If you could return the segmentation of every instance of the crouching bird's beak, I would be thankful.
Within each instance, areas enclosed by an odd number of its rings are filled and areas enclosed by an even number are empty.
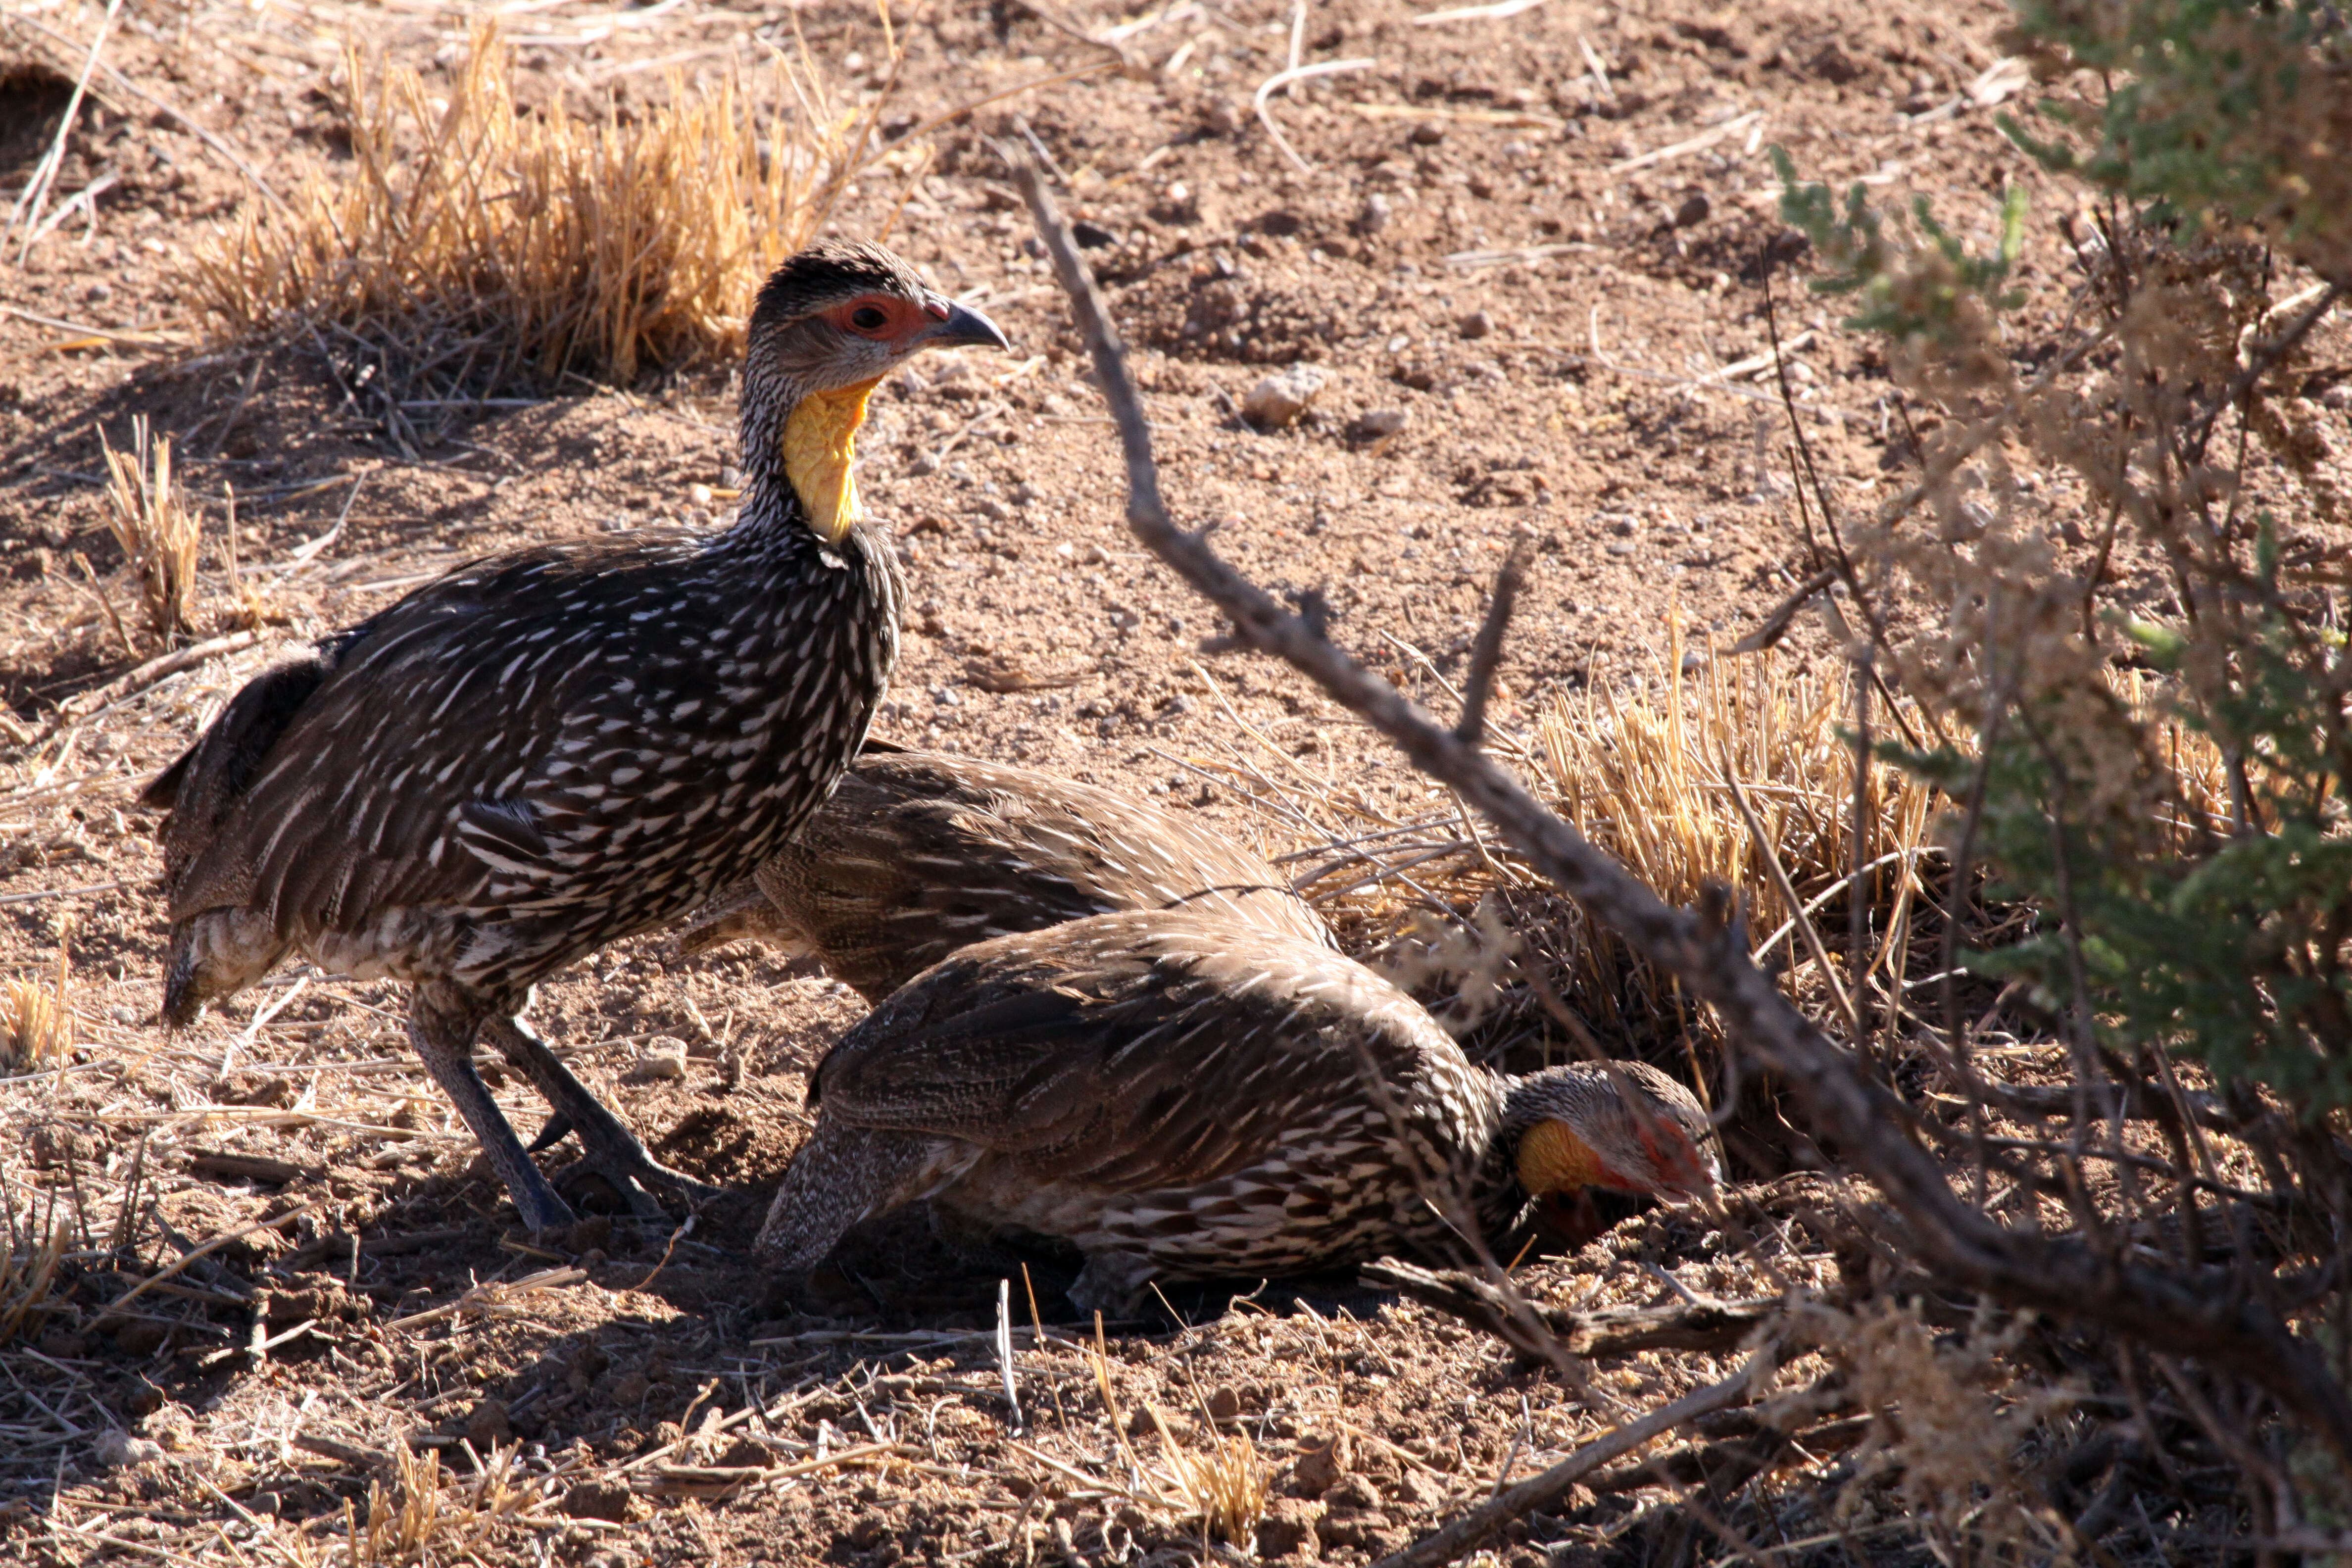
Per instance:
[[[984,346],[1010,352],[1012,345],[1004,333],[990,318],[974,309],[942,301],[946,313],[918,334],[916,342],[924,346]],[[935,315],[940,307],[933,307]]]

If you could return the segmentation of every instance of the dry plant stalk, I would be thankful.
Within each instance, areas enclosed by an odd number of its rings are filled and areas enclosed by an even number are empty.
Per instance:
[[[517,105],[509,52],[483,25],[442,110],[413,69],[369,64],[351,49],[342,68],[353,167],[312,177],[288,216],[260,213],[194,258],[194,295],[234,339],[303,334],[331,324],[387,352],[399,384],[486,394],[505,384],[551,384],[568,372],[627,383],[642,370],[727,357],[739,350],[755,291],[769,269],[806,243],[848,179],[873,107],[846,114],[829,105],[808,61],[774,65],[781,110],[763,114],[731,76],[706,95],[670,77],[668,101],[626,121],[610,106],[601,121]]]
[[[1738,889],[1759,936],[1776,931],[1792,916],[1766,868],[1765,853],[1738,813],[1724,768],[1727,757],[1758,807],[1769,844],[1801,896],[1831,889],[1852,874],[1854,758],[1846,682],[1790,669],[1769,650],[1750,658],[1710,661],[1703,680],[1685,682],[1677,628],[1659,697],[1588,691],[1580,705],[1560,696],[1539,725],[1540,789],[1564,817],[1672,903],[1691,904],[1709,879]],[[1916,884],[1917,858],[1929,847],[1937,792],[1914,777],[1874,766],[1870,774],[1864,863],[1895,855],[1885,882],[1886,902],[1906,878]]]
[[[1848,689],[1841,677],[1797,670],[1775,652],[1712,660],[1696,679],[1684,674],[1678,626],[1657,680],[1639,688],[1556,696],[1524,753],[1535,792],[1564,819],[1672,901],[1692,904],[1709,883],[1738,889],[1759,959],[1792,937],[1795,913],[1769,872],[1768,844],[1822,933],[1834,942],[1844,923],[1823,916],[1853,878],[1853,752]],[[1392,980],[1425,996],[1433,986],[1450,994],[1440,1019],[1457,1033],[1479,1025],[1501,994],[1499,987],[1549,953],[1561,954],[1560,995],[1587,1018],[1664,1026],[1677,1016],[1672,977],[1637,961],[1626,944],[1572,904],[1544,892],[1522,857],[1505,843],[1466,846],[1446,862],[1376,872],[1360,889],[1326,905]],[[1863,855],[1870,929],[1880,935],[1870,963],[1902,980],[1910,924],[1927,900],[1921,865],[1934,857],[1944,803],[1934,786],[1888,766],[1871,769]],[[1727,757],[1759,815],[1760,842],[1743,818],[1725,768]],[[1415,887],[1435,893],[1457,911],[1451,921],[1437,920],[1416,897]],[[1907,700],[1899,710],[1916,728],[1925,721]]]
[[[1175,1436],[1159,1410],[1146,1402],[1143,1408],[1161,1438],[1166,1457],[1161,1467],[1147,1468],[1127,1436],[1129,1425],[1122,1411],[1108,1363],[1100,1313],[1096,1314],[1095,1343],[1085,1350],[1121,1462],[1135,1484],[1111,1478],[1103,1484],[1133,1504],[1179,1516],[1188,1510],[1199,1520],[1204,1535],[1240,1545],[1253,1541],[1255,1522],[1264,1516],[1269,1494],[1268,1472],[1245,1433],[1226,1439],[1211,1431],[1207,1448],[1199,1454],[1189,1453]]]
[[[360,1524],[349,1501],[344,1504],[350,1568],[398,1568],[423,1559],[428,1547],[525,1514],[544,1500],[537,1479],[516,1477],[513,1465],[520,1445],[496,1449],[465,1482],[441,1468],[437,1450],[428,1450],[421,1458],[404,1443],[395,1449],[396,1476],[389,1492],[381,1480],[371,1480],[365,1524]],[[454,1543],[462,1550],[467,1545],[461,1538]]]
[[[144,415],[133,418],[131,441],[128,451],[117,451],[99,431],[108,474],[109,523],[138,586],[147,630],[158,648],[166,648],[191,628],[188,613],[199,568],[201,525],[173,472],[171,437],[153,437]]]
[[[1212,1432],[1202,1453],[1189,1453],[1174,1436],[1158,1409],[1147,1404],[1146,1409],[1166,1448],[1165,1468],[1178,1492],[1200,1516],[1205,1534],[1234,1544],[1252,1541],[1255,1523],[1265,1514],[1268,1493],[1268,1476],[1246,1432],[1225,1437]]]
[[[0,1344],[5,1344],[45,1319],[54,1290],[58,1271],[68,1244],[68,1225],[63,1215],[54,1215],[45,1239],[36,1240],[36,1233],[28,1231],[25,1238],[31,1249],[21,1257],[14,1245],[0,1254]]]
[[[385,1326],[390,1329],[411,1329],[446,1318],[473,1314],[492,1318],[514,1316],[528,1310],[528,1304],[538,1292],[575,1285],[589,1277],[582,1268],[557,1266],[512,1281],[489,1281],[470,1287],[457,1301],[397,1319]]]
[[[1941,1534],[1949,1560],[2031,1561],[2061,1548],[2032,1503],[2036,1489],[2020,1463],[2038,1426],[2073,1403],[2063,1388],[2021,1375],[2015,1355],[2029,1326],[2018,1318],[1998,1325],[1991,1311],[1980,1308],[1973,1331],[1964,1335],[1940,1332],[1922,1321],[1917,1305],[1881,1300],[1850,1313],[1818,1305],[1808,1308],[1831,1357],[1849,1372],[1860,1405],[1873,1416],[1856,1474],[1847,1484],[1838,1512],[1849,1523],[1881,1481],[1891,1478],[1895,1493],[1910,1516]]]
[[[66,1062],[73,1045],[69,952],[61,937],[53,990],[28,980],[12,980],[0,989],[0,1075],[15,1076],[40,1071]]]

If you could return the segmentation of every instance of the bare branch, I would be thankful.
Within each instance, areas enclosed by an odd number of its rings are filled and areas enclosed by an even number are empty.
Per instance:
[[[1480,745],[1485,733],[1485,715],[1516,600],[1525,580],[1527,541],[1516,542],[1498,574],[1488,610],[1475,640],[1471,663],[1455,735],[1467,745]]]
[[[1626,1355],[1647,1350],[1677,1350],[1725,1353],[1737,1349],[1757,1326],[1780,1316],[1786,1304],[1779,1298],[1681,1304],[1666,1309],[1622,1309],[1581,1312],[1520,1302],[1516,1305],[1493,1283],[1463,1270],[1433,1270],[1391,1258],[1364,1266],[1360,1276],[1368,1287],[1398,1292],[1487,1332],[1531,1357],[1547,1360],[1559,1352],[1588,1359]],[[1522,1313],[1529,1310],[1554,1344],[1531,1345]]]
[[[1538,870],[1720,1016],[1731,1038],[1784,1077],[1816,1134],[1874,1182],[1903,1218],[1906,1245],[1948,1284],[1988,1292],[2006,1303],[2103,1325],[2164,1353],[2189,1356],[2253,1382],[2352,1463],[2352,1401],[2313,1345],[2293,1334],[2274,1312],[2209,1270],[2171,1272],[2098,1256],[2077,1241],[2009,1230],[1954,1194],[1942,1164],[1906,1132],[1910,1110],[1804,1017],[1741,950],[1739,923],[1696,909],[1673,909],[1535,798],[1516,777],[1299,620],[1196,536],[1175,527],[1160,497],[1146,419],[1100,295],[1051,198],[1031,167],[1013,168],[1087,341],[1125,451],[1130,530],[1163,563],[1226,614],[1248,646],[1283,658],[1388,738],[1418,767],[1485,813]]]

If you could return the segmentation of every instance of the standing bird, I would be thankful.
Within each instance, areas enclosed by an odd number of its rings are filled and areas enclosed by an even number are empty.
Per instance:
[[[471,1065],[476,1035],[486,1031],[583,1136],[582,1171],[604,1175],[641,1214],[655,1210],[643,1181],[677,1182],[521,1021],[536,983],[604,944],[666,923],[770,857],[821,803],[863,740],[898,655],[901,591],[886,539],[858,521],[851,448],[873,385],[918,350],[945,344],[1009,346],[994,323],[932,292],[907,264],[877,246],[827,242],[793,256],[762,286],[749,327],[740,416],[746,491],[738,521],[723,532],[662,531],[532,547],[464,566],[253,679],[143,798],[171,813],[161,830],[173,929],[163,1014],[174,1026],[256,981],[291,951],[338,974],[411,982],[410,1037],[534,1228],[567,1223],[572,1212],[529,1158]]]
[[[968,948],[910,982],[844,1037],[820,1064],[811,1086],[818,1126],[786,1173],[756,1244],[763,1260],[790,1274],[814,1268],[857,1221],[922,1198],[968,1225],[1065,1239],[1087,1258],[1070,1298],[1081,1307],[1126,1311],[1150,1281],[1312,1272],[1393,1252],[1445,1253],[1512,1228],[1531,1201],[1596,1186],[1681,1199],[1708,1194],[1718,1178],[1710,1123],[1693,1096],[1658,1070],[1634,1061],[1559,1067],[1519,1079],[1479,1068],[1413,999],[1354,961],[1315,942],[1196,913],[1155,911],[1103,915]]]
[[[689,954],[745,936],[807,951],[831,973],[876,1005],[921,971],[972,942],[1121,910],[1213,910],[1234,922],[1331,946],[1329,928],[1263,858],[1199,824],[1114,792],[1032,770],[869,742],[833,795],[798,835],[746,881],[723,889],[690,919],[682,946]]]

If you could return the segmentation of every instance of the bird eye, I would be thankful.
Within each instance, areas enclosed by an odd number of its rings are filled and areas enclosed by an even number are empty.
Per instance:
[[[878,331],[887,325],[888,318],[886,312],[877,307],[867,304],[857,309],[851,315],[851,323],[859,330],[868,331]]]

